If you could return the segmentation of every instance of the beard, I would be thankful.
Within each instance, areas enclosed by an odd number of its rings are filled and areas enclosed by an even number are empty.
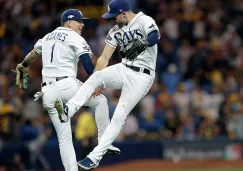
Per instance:
[[[118,27],[121,28],[126,24],[124,23],[117,23]]]

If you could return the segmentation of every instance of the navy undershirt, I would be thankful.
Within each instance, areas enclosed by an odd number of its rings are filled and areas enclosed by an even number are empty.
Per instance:
[[[148,47],[151,47],[158,43],[159,39],[158,35],[158,31],[156,30],[155,30],[150,33],[149,34],[147,37]]]
[[[91,75],[92,74],[94,70],[94,66],[90,57],[88,53],[84,53],[86,54],[81,54],[83,55],[79,56],[80,61],[81,60],[84,67],[84,68],[89,75]]]

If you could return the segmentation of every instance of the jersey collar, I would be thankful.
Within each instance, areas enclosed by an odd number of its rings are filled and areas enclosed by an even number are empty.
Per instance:
[[[144,14],[143,12],[138,12],[140,13],[137,13],[135,17],[129,22],[127,26],[130,26],[131,25],[135,22],[137,18]]]
[[[71,31],[73,30],[65,27],[57,27],[56,30],[64,30]]]

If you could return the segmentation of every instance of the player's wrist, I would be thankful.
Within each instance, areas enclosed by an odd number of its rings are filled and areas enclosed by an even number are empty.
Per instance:
[[[21,63],[24,68],[25,66],[25,68],[29,66],[29,64],[25,61],[24,61]]]

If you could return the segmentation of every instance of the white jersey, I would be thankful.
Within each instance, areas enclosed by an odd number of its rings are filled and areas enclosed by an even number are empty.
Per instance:
[[[119,28],[117,24],[110,30],[106,38],[106,43],[113,47],[121,46],[121,49],[125,47],[128,43],[129,42],[135,39],[141,39],[145,40],[147,39],[147,35],[153,31],[157,30],[159,35],[160,33],[158,27],[153,19],[150,17],[141,12],[140,12],[127,24],[129,25],[125,25],[121,28]],[[149,47],[143,52],[134,60],[128,60],[125,58],[122,59],[122,63],[139,67],[144,67],[149,69],[153,71],[155,71],[156,62],[157,56],[157,43],[155,46]],[[160,34],[158,37],[160,38]]]
[[[43,77],[58,77],[67,76],[76,78],[77,74],[78,60],[80,55],[87,53],[92,57],[93,55],[91,50],[84,38],[74,31],[68,28],[62,27],[57,27],[53,32],[49,33],[42,38],[38,40],[34,47],[34,48],[38,54],[42,54],[42,62],[43,66],[42,73]]]

